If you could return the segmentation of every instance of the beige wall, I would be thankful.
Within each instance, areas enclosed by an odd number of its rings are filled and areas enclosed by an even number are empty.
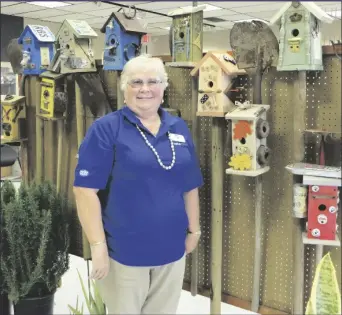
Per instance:
[[[204,52],[212,50],[230,50],[229,30],[211,32],[204,32],[204,46],[203,48]],[[162,35],[160,36],[151,36],[151,42],[147,46],[147,53],[154,55],[170,55],[169,42],[169,35]],[[342,40],[341,31],[341,20],[335,21],[331,24],[324,24],[322,31],[322,40],[324,44],[329,44],[329,40]],[[101,33],[99,29],[95,29],[99,37],[93,42],[96,60],[102,58],[104,43],[104,34]],[[38,24],[48,26],[53,33],[57,33],[61,24],[54,22],[50,22],[28,18],[24,18],[24,25],[31,24]],[[278,35],[277,29],[274,29],[276,36]],[[146,52],[145,48],[141,51]]]

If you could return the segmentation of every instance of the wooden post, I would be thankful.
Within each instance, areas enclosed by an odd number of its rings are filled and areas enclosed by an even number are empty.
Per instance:
[[[35,76],[34,85],[35,83],[36,105],[35,103],[36,109],[36,180],[39,184],[43,179],[44,156],[43,144],[44,142],[44,121],[40,118],[39,113],[40,115],[40,97],[41,87],[40,85],[39,78]]]
[[[299,71],[297,79],[294,82],[294,95],[295,99],[293,103],[294,105],[293,112],[294,110],[293,133],[293,141],[294,163],[299,162],[303,162],[305,157],[304,137],[305,121],[306,97],[306,71]],[[293,277],[293,307],[292,314],[304,314],[304,262],[304,246],[302,240],[302,224],[301,219],[294,218],[293,231]],[[301,183],[301,177],[293,175],[293,184]]]
[[[224,150],[223,136],[224,124],[224,119],[216,117],[212,119],[212,128],[211,132],[212,142],[212,150],[211,167],[212,171],[211,186],[212,208],[211,231],[211,282],[212,280],[211,287],[212,292],[210,310],[211,308],[211,314],[221,314],[221,302],[222,280],[222,230],[223,208],[224,160],[223,150]]]
[[[123,93],[121,89],[121,72],[119,71],[117,71],[117,109],[124,107],[124,97]]]
[[[75,92],[76,112],[77,134],[78,148],[79,148],[83,140],[85,133],[85,112],[83,104],[81,102],[81,96],[80,89],[79,85],[78,85],[75,80]],[[90,259],[91,257],[90,246],[87,238],[83,230],[82,231],[83,253],[83,258],[86,259]]]
[[[197,113],[198,83],[198,78],[196,77],[191,77],[192,83],[192,99],[191,108],[191,128],[192,136],[195,147],[197,154],[199,153],[198,146],[198,129],[197,118],[196,111]],[[198,247],[192,252],[191,257],[191,292],[192,296],[196,296],[197,294],[198,282]]]

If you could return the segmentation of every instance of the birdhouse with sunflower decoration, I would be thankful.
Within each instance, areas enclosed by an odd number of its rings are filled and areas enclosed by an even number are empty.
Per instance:
[[[201,116],[222,117],[234,107],[234,103],[229,99],[228,94],[233,85],[233,80],[239,74],[245,74],[244,70],[239,70],[233,57],[226,52],[208,52],[191,72],[191,76],[199,76],[198,91],[198,96],[197,115]]]
[[[246,102],[243,104],[236,102],[235,109],[226,114],[225,118],[231,121],[232,131],[232,155],[228,163],[229,167],[226,171],[227,174],[231,174],[254,177],[263,174],[269,170],[269,158],[270,154],[269,149],[267,146],[267,139],[270,129],[267,119],[267,113],[270,107],[269,105],[250,104]]]

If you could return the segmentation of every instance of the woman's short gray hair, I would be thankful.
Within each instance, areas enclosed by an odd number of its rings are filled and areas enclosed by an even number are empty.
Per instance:
[[[125,65],[121,74],[121,91],[125,91],[126,88],[129,81],[135,73],[144,72],[157,72],[158,78],[162,81],[162,85],[164,89],[168,86],[168,78],[163,62],[160,58],[152,57],[146,54],[144,54],[133,58],[128,61]]]

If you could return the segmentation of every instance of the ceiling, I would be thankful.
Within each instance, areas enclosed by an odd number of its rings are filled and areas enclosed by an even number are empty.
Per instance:
[[[20,1],[10,2],[1,1],[1,14],[11,15],[37,19],[52,22],[62,22],[66,19],[73,19],[86,20],[92,27],[97,29],[101,28],[111,13],[120,9],[122,5],[135,5],[138,10],[143,9],[151,12],[138,11],[137,16],[147,28],[149,33],[153,35],[162,35],[168,33],[168,28],[172,21],[171,17],[165,16],[169,12],[177,8],[192,5],[192,1],[171,1],[167,2],[155,1],[135,1],[131,2],[125,1],[120,2],[110,1],[62,1],[71,5],[62,6],[55,8],[48,8],[35,5],[29,2]],[[262,19],[267,21],[284,5],[284,1],[250,1],[226,1],[206,2],[198,1],[198,5],[207,4],[218,8],[211,11],[204,11],[204,22],[209,25],[204,27],[204,31],[231,29],[235,21],[256,18]],[[341,1],[327,2],[316,2],[324,11],[330,12],[339,19],[341,19]],[[214,17],[222,19],[225,21],[215,22],[205,19]]]

